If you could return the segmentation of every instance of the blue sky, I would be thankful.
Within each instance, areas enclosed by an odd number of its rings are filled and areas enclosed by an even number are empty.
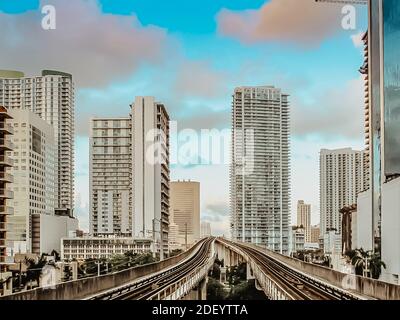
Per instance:
[[[34,74],[45,68],[54,68],[73,73],[76,83],[76,184],[77,212],[82,228],[88,229],[88,119],[93,116],[115,116],[128,114],[130,104],[136,95],[153,95],[166,104],[172,119],[177,120],[180,128],[229,128],[230,97],[236,85],[274,85],[280,87],[291,96],[292,140],[292,207],[299,198],[311,203],[313,211],[312,222],[317,223],[319,219],[318,186],[318,153],[321,148],[352,147],[363,148],[362,124],[363,96],[362,80],[358,72],[363,60],[360,36],[366,29],[366,8],[356,7],[356,29],[344,30],[340,23],[343,16],[339,5],[317,4],[312,0],[209,0],[195,1],[173,0],[168,1],[156,0],[139,1],[135,0],[49,0],[45,1],[25,0],[0,0],[0,26],[7,31],[0,34],[0,41],[6,44],[0,55],[0,69],[15,69]],[[228,233],[228,167],[223,165],[177,166],[173,167],[171,174],[174,179],[196,179],[200,181],[202,194],[201,205],[202,218],[212,222],[216,234]],[[57,30],[44,31],[39,27],[42,18],[41,7],[45,4],[53,4],[57,13]]]

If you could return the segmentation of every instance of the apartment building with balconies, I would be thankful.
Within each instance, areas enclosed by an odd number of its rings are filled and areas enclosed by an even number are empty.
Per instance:
[[[6,153],[13,150],[13,145],[9,137],[13,135],[13,129],[10,125],[9,122],[12,118],[7,108],[0,106],[0,274],[7,271],[7,265],[12,263],[13,261],[7,249],[7,244],[8,240],[7,233],[7,225],[8,219],[13,213],[13,209],[10,202],[13,197],[13,192],[11,186],[13,182],[13,176],[9,173],[9,169],[14,165],[12,159],[8,157]]]
[[[231,232],[234,240],[253,243],[281,253],[288,254],[290,186],[290,163],[289,159],[290,147],[290,116],[288,95],[283,93],[281,89],[270,86],[260,86],[258,87],[239,87],[234,90],[232,105],[232,161],[230,175],[230,192]]]
[[[67,215],[72,216],[73,212],[74,182],[74,83],[71,75],[63,72],[47,70],[43,70],[40,76],[27,77],[21,72],[0,70],[0,104],[9,109],[27,109],[36,114],[54,128],[54,139],[55,143],[58,147],[57,154],[57,176],[56,191],[57,197],[56,212],[61,215]]]
[[[8,225],[9,245],[12,253],[30,253],[34,252],[32,245],[32,216],[36,214],[54,216],[57,203],[56,185],[57,183],[57,146],[54,139],[54,130],[52,126],[28,109],[12,109],[9,112],[13,118],[10,123],[13,127],[14,133],[12,140],[14,147],[13,151],[7,151],[7,155],[13,162],[13,166],[10,171],[14,178],[13,190],[14,192],[14,198],[12,202],[14,210],[14,215],[9,218]]]

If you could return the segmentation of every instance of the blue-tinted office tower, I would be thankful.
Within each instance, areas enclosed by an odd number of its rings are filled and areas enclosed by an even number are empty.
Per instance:
[[[367,64],[368,68],[368,77],[367,77],[369,110],[366,120],[369,132],[369,163],[370,173],[369,182],[372,193],[372,218],[373,246],[376,251],[380,252],[382,210],[381,206],[382,194],[382,185],[400,176],[400,0],[369,0],[369,28],[367,44],[368,54]]]

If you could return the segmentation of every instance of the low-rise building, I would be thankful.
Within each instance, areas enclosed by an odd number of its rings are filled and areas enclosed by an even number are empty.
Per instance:
[[[306,235],[305,230],[303,227],[295,226],[293,226],[291,230],[290,237],[290,253],[293,253],[304,250],[305,240]]]
[[[319,243],[320,232],[320,228],[319,225],[315,225],[317,226],[311,226],[311,232],[310,230],[311,236],[310,242],[313,243]]]
[[[110,258],[115,255],[125,254],[123,253],[131,252],[140,254],[150,252],[154,252],[153,247],[153,240],[148,238],[115,237],[77,237],[73,238],[65,238],[61,239],[61,260],[74,260],[72,259],[80,260],[91,259]]]
[[[341,234],[336,231],[336,230],[332,229],[327,231],[324,235],[323,246],[324,244],[324,254],[327,255],[340,254],[341,256],[342,250],[342,241]]]

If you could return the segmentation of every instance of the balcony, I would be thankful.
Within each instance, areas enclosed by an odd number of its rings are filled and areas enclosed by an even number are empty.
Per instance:
[[[0,206],[0,214],[5,215],[13,215],[14,213],[14,208],[6,206]]]
[[[0,131],[5,133],[8,134],[14,134],[14,130],[12,126],[10,124],[2,122],[0,122]]]
[[[10,183],[14,182],[14,180],[13,175],[12,175],[8,173],[6,173],[0,172],[0,182],[5,182]]]
[[[0,248],[6,247],[6,240],[2,239],[0,239]]]
[[[14,149],[14,146],[12,142],[6,139],[0,139],[0,150],[8,150],[10,151]]]
[[[0,156],[0,166],[4,166],[11,167],[15,164],[14,163],[13,159],[10,158],[6,156]],[[11,180],[10,182],[12,182]]]
[[[0,222],[0,231],[6,231],[7,230],[6,223],[2,222]]]
[[[13,257],[7,256],[0,256],[0,264],[10,264],[14,263]]]
[[[11,199],[15,196],[14,195],[13,191],[5,189],[0,189],[0,199]]]

